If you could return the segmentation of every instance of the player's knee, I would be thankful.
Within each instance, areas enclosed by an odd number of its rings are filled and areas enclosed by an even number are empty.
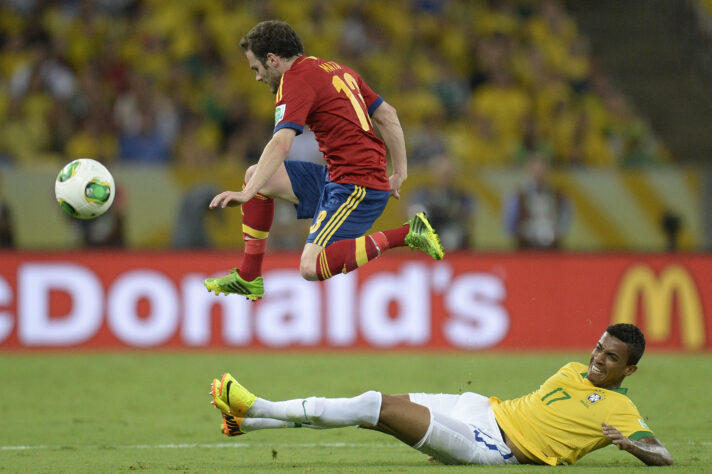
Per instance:
[[[300,263],[300,273],[305,280],[312,281],[316,281],[319,279],[316,270],[316,259],[305,253],[302,256]]]
[[[302,261],[300,264],[300,273],[305,280],[312,281],[318,281],[318,276],[316,272],[316,268],[314,263]]]
[[[397,406],[400,401],[397,396],[383,394],[380,398],[380,419],[388,419],[391,413],[397,410]]]

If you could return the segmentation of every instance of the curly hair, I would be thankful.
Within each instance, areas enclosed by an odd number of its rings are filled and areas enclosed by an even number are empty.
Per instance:
[[[606,332],[610,335],[626,343],[628,347],[629,353],[627,364],[630,365],[636,365],[641,358],[644,352],[646,343],[644,335],[638,327],[632,324],[625,324],[621,323],[607,327]]]
[[[250,30],[240,41],[240,46],[244,52],[251,51],[262,64],[266,64],[267,53],[272,53],[282,58],[291,58],[303,54],[303,46],[298,36],[292,27],[285,22],[276,20],[267,20],[259,23]]]

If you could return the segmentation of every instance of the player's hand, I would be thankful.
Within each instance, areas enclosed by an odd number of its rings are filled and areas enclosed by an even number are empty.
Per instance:
[[[214,209],[218,207],[223,208],[229,206],[231,207],[238,206],[247,201],[252,197],[243,192],[225,191],[215,196],[210,203],[209,206],[210,209]]]
[[[398,173],[394,173],[394,174],[390,176],[389,180],[390,182],[391,188],[390,195],[397,199],[400,199],[400,189],[402,185],[406,178],[406,177]]]
[[[602,428],[604,434],[612,444],[616,445],[619,449],[628,451],[629,449],[633,447],[633,442],[614,427],[603,422],[602,423]]]

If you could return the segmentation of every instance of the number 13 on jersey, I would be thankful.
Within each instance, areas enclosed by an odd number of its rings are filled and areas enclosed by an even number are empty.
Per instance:
[[[352,75],[344,72],[343,79],[337,75],[332,76],[332,84],[338,93],[344,92],[349,99],[356,114],[363,130],[368,131],[371,127],[370,117],[368,115],[366,105],[359,88],[357,82]]]

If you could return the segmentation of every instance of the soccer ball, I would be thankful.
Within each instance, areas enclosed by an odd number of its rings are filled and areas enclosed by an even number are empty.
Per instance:
[[[105,213],[112,205],[115,195],[115,185],[113,177],[106,167],[93,159],[85,158],[80,158],[69,163],[60,170],[55,183],[55,196],[61,208],[71,216],[81,219],[92,219]]]

